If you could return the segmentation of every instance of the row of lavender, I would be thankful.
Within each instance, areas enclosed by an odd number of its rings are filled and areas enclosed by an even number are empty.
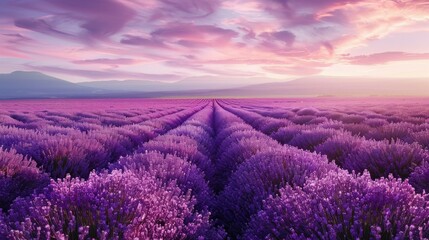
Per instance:
[[[174,121],[176,110],[170,111],[161,112],[152,119],[139,123],[126,125],[121,127],[101,127],[98,129],[94,129],[82,131],[76,127],[61,127],[61,123],[56,124],[45,125],[36,129],[28,129],[10,126],[0,126],[0,145],[6,149],[14,149],[19,153],[30,157],[34,160],[47,172],[54,178],[63,177],[68,173],[74,176],[86,177],[91,170],[105,167],[108,162],[113,161],[133,148],[140,143],[154,137],[154,136],[167,130],[171,127],[170,122],[174,125]],[[185,112],[177,116],[189,114]]]
[[[392,178],[372,180],[368,174],[359,175],[351,174],[332,163],[324,156],[287,145],[281,145],[264,134],[282,125],[279,121],[267,121],[259,115],[255,115],[241,109],[237,109],[222,103],[222,107],[231,112],[224,112],[223,118],[229,130],[224,130],[226,135],[230,135],[232,139],[242,139],[232,144],[227,140],[223,147],[230,146],[222,153],[230,155],[230,159],[225,161],[229,167],[220,168],[223,174],[227,168],[230,176],[218,198],[218,215],[231,235],[247,239],[353,239],[402,238],[421,239],[429,237],[429,199],[427,195],[418,194],[408,183]],[[252,124],[258,131],[246,124],[241,118]],[[218,157],[219,165],[224,165],[222,157]],[[222,130],[218,136],[222,140]],[[237,114],[240,118],[231,113]]]
[[[281,143],[297,147],[305,150],[312,151],[326,155],[339,166],[350,171],[361,173],[365,170],[368,170],[372,178],[388,177],[390,175],[403,180],[408,179],[418,192],[429,191],[429,153],[427,143],[429,139],[429,131],[426,127],[426,123],[418,125],[404,122],[387,124],[374,129],[371,135],[363,136],[355,134],[341,122],[335,121],[330,121],[317,124],[313,123],[298,124],[287,118],[275,118],[261,115],[259,110],[250,111],[238,108],[228,108],[254,127]],[[315,113],[317,109],[296,109],[297,114],[304,112],[311,116],[310,112]]]
[[[268,117],[285,120],[288,120],[297,127],[301,127],[301,130],[312,129],[317,125],[324,128],[344,129],[354,135],[361,136],[368,139],[393,141],[398,140],[409,143],[417,142],[425,148],[429,148],[429,105],[425,105],[420,103],[408,104],[401,104],[401,102],[396,102],[396,104],[388,105],[381,102],[379,106],[376,102],[362,106],[351,104],[338,107],[332,103],[327,106],[321,106],[320,108],[310,107],[289,107],[277,108],[273,106],[258,107],[246,106],[242,105],[246,103],[240,103],[239,108],[245,109],[259,114]]]
[[[181,101],[177,107],[172,101],[159,103],[154,106],[146,106],[140,102],[136,103],[132,103],[131,107],[127,109],[84,110],[84,107],[74,106],[68,106],[67,103],[63,103],[69,108],[57,110],[55,109],[49,111],[45,110],[41,111],[32,110],[30,106],[21,106],[28,111],[12,110],[6,105],[4,110],[0,110],[0,126],[4,126],[45,131],[52,133],[63,130],[63,128],[69,128],[85,132],[93,130],[99,130],[105,127],[117,127],[137,124],[166,115],[175,113],[187,108],[192,107],[199,104],[199,101]],[[100,103],[101,108],[108,103]],[[50,104],[46,108],[52,107]],[[21,107],[17,104],[18,109]]]

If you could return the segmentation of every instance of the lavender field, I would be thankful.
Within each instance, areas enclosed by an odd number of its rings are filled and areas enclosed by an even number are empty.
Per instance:
[[[211,100],[189,99],[151,100],[147,99],[73,100],[13,100],[0,102],[0,239],[429,239],[429,169],[429,103],[426,99],[400,98],[382,99],[372,98],[362,99],[308,98],[304,99],[233,99]]]

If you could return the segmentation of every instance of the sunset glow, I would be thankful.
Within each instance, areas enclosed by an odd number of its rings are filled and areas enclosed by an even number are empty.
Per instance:
[[[175,81],[194,76],[205,76],[243,78],[256,77],[272,81],[322,75],[330,76],[423,78],[428,77],[429,51],[429,2],[425,0],[276,0],[149,0],[142,1],[132,0],[2,0],[0,4],[0,72],[6,73],[18,70],[37,71],[76,82],[114,79],[119,80],[130,79],[168,81]]]

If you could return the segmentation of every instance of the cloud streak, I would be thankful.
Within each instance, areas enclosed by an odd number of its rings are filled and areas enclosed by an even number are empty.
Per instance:
[[[94,64],[101,65],[109,65],[115,67],[116,67],[119,65],[133,65],[143,61],[134,59],[127,58],[123,58],[113,59],[102,58],[98,59],[95,59],[79,60],[73,62],[77,64],[88,65]]]
[[[79,76],[94,80],[94,79],[127,80],[149,80],[170,81],[174,81],[181,77],[173,74],[151,74],[135,72],[128,72],[108,69],[103,71],[99,70],[78,69],[74,69],[61,67],[48,66],[34,65],[27,65],[28,68],[39,71],[46,72],[61,74],[66,75],[70,75]]]
[[[385,64],[390,62],[405,61],[425,60],[429,60],[429,53],[417,53],[395,52],[385,52],[383,53],[379,53],[367,55],[364,55],[349,57],[346,58],[350,63],[360,65],[372,65]]]

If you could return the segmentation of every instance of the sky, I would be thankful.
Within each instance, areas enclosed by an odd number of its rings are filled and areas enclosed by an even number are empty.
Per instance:
[[[402,78],[429,78],[429,0],[423,0],[0,0],[0,72],[6,73],[18,70],[37,71],[75,82],[89,81],[134,79],[139,80],[172,81],[198,76],[209,76],[239,80],[251,78],[266,79],[266,81],[283,80],[322,75],[328,76]]]

